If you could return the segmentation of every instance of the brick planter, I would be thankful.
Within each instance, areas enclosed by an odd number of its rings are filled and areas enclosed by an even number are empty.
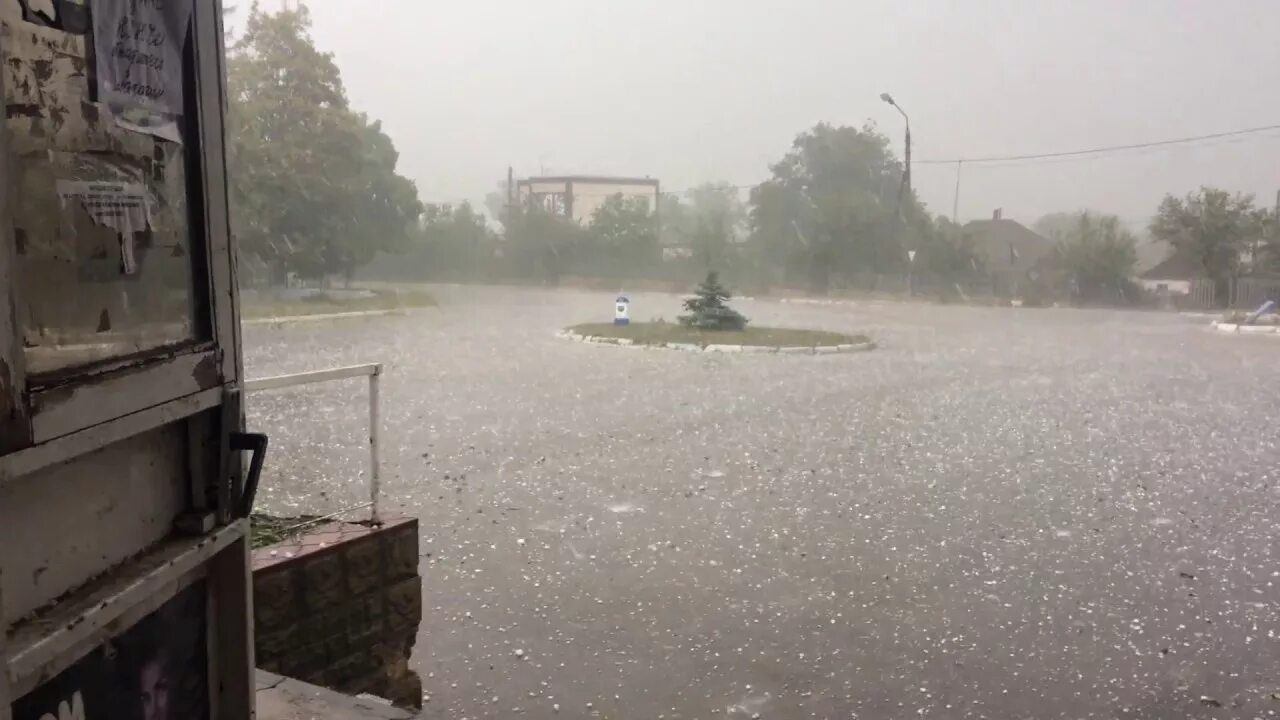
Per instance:
[[[351,523],[333,523],[317,527],[307,535],[253,551],[256,660],[259,668],[352,695],[366,693],[389,699],[400,707],[421,707],[422,681],[407,667],[422,616],[422,586],[418,571],[418,520],[398,518],[377,529]]]

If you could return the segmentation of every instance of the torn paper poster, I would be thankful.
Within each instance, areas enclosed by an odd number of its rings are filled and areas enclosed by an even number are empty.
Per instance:
[[[117,111],[114,117],[115,123],[119,128],[133,132],[151,136],[173,143],[182,144],[181,130],[175,117],[160,113],[156,113],[136,108]]]
[[[63,203],[74,201],[80,202],[96,223],[110,227],[123,234],[148,231],[151,227],[150,203],[144,185],[137,183],[59,180],[57,184],[58,193]]]
[[[25,0],[24,5],[25,12],[24,15],[26,20],[30,22],[37,22],[45,24],[52,25],[56,22],[58,15],[54,0]]]
[[[85,35],[89,29],[89,12],[84,0],[18,0],[22,5],[22,19],[35,25],[53,28],[78,35]]]
[[[135,275],[139,270],[136,249],[136,233],[144,232],[152,228],[149,197],[144,186],[139,183],[119,183],[115,182],[59,180],[57,184],[58,194],[64,206],[71,201],[78,202],[96,224],[114,229],[120,247],[121,271],[124,275]]]
[[[93,5],[93,28],[99,101],[119,106],[136,107],[177,115],[183,112],[183,78],[182,65],[183,49],[194,0],[117,0]]]
[[[88,98],[89,90],[86,38],[0,16],[0,56],[4,61],[2,69],[5,94],[6,114],[11,117],[39,110],[43,116],[52,117],[69,105]]]
[[[134,233],[147,231],[151,228],[150,204],[145,187],[141,184],[59,180],[57,184],[58,193],[64,205],[69,202],[79,202],[96,224],[112,228],[118,233],[121,245],[122,271],[126,274],[134,274],[137,270]]]

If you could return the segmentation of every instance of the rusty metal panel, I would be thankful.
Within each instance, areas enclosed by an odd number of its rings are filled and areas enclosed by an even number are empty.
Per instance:
[[[177,401],[171,402],[128,415],[121,419],[86,429],[6,455],[0,455],[0,485],[18,481],[38,471],[61,464],[69,459],[100,450],[127,439],[211,410],[221,404],[224,391],[219,387]],[[215,472],[211,466],[206,473]]]
[[[145,603],[132,596],[109,608],[76,604],[102,582],[124,575],[139,554],[174,544],[174,519],[203,504],[190,499],[214,483],[231,496],[236,463],[215,452],[189,453],[191,438],[203,436],[186,425],[189,415],[207,410],[211,431],[224,435],[244,426],[239,402],[229,414],[211,410],[234,392],[240,373],[238,313],[233,244],[229,234],[222,136],[225,99],[220,1],[196,1],[189,51],[197,62],[184,88],[188,98],[178,137],[97,102],[91,66],[92,40],[82,32],[28,21],[17,0],[0,0],[0,93],[6,112],[0,123],[0,443],[0,528],[23,543],[0,543],[0,591],[5,597],[0,629],[32,613],[60,612],[69,618],[63,629],[98,628],[60,651],[57,662],[64,665],[89,641],[117,631],[111,612],[142,613]],[[206,565],[210,580],[208,617],[218,641],[212,644],[210,690],[221,717],[250,717],[253,709],[251,623],[248,607],[247,523],[241,520],[194,541],[225,536],[233,549]],[[167,312],[130,314],[173,289],[173,273],[136,293],[139,278],[120,278],[143,261],[186,270],[186,322],[173,332]],[[90,183],[119,184],[121,197],[137,203],[105,206],[83,189]],[[165,331],[157,338],[117,337],[148,323]],[[16,411],[23,413],[14,426],[26,436],[6,455],[17,433],[5,425]],[[34,676],[23,679],[22,692],[35,691]],[[57,2],[58,13],[86,4]],[[145,204],[144,227],[131,214]],[[0,682],[0,695],[14,694]]]
[[[214,673],[219,680],[214,689],[212,717],[216,720],[240,720],[254,717],[255,691],[253,678],[255,665],[254,632],[252,598],[252,576],[248,527],[249,519],[237,521],[244,529],[241,539],[218,554],[209,565],[209,582],[211,594],[211,625],[219,629],[210,652]]]
[[[0,486],[0,523],[6,537],[21,538],[23,542],[0,542],[0,565],[6,569],[4,590],[10,619],[20,618],[132,556],[171,533],[174,518],[187,507],[185,431],[179,423],[165,427]]]
[[[94,382],[80,382],[31,392],[31,419],[34,441],[41,443],[70,434],[84,428],[100,424],[221,386],[219,353],[213,349],[200,352],[180,354],[153,362],[141,368],[121,372]]]
[[[9,654],[7,646],[8,642],[7,633],[8,622],[5,617],[4,578],[4,567],[0,563],[0,658],[7,658]],[[7,672],[0,672],[0,720],[11,720],[11,712],[12,694]]]
[[[16,272],[15,237],[11,211],[14,206],[14,163],[9,147],[9,135],[6,123],[0,123],[0,455],[25,446],[31,441],[23,393],[25,378],[19,328],[17,324],[14,276]],[[9,40],[0,34],[0,57],[4,56]],[[0,98],[5,97],[5,74],[0,72]]]

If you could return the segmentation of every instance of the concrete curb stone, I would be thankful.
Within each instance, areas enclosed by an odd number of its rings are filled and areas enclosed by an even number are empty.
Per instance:
[[[716,344],[704,346],[687,343],[637,344],[633,339],[593,336],[585,336],[565,330],[556,333],[556,337],[586,344],[609,345],[649,350],[656,349],[666,349],[680,351],[710,353],[822,355],[870,351],[877,347],[874,342],[811,347],[807,346],[784,347],[762,346],[747,346]]]
[[[1280,335],[1280,326],[1268,325],[1242,325],[1230,323],[1218,322],[1213,322],[1210,327],[1220,332],[1259,335]]]
[[[252,318],[242,318],[241,325],[256,325],[300,323],[399,315],[408,315],[407,309],[401,308],[318,314]]]

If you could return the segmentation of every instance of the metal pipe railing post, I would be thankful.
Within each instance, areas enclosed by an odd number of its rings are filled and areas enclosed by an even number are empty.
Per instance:
[[[382,365],[378,363],[369,378],[370,416],[369,440],[370,452],[370,495],[371,521],[375,524],[380,523],[379,505],[380,487],[379,430],[380,420],[380,378],[382,371]]]
[[[264,378],[246,381],[242,387],[248,392],[259,392],[365,376],[369,376],[369,422],[368,439],[370,451],[369,502],[325,517],[324,520],[346,512],[351,512],[369,507],[373,524],[380,524],[380,458],[379,451],[380,419],[380,378],[384,366],[378,363]]]

